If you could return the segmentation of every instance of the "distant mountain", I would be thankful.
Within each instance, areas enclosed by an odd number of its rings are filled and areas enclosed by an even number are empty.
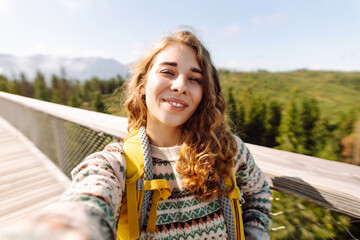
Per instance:
[[[58,57],[46,55],[37,55],[25,57],[21,56],[16,56],[4,54],[0,54],[0,74],[6,75],[8,77],[12,78],[20,75],[21,72],[25,73],[30,80],[33,80],[38,70],[40,70],[46,77],[47,81],[49,81],[52,74],[60,75],[62,67],[64,68],[66,75],[69,79],[77,79],[81,81],[96,76],[102,79],[108,79],[119,74],[123,77],[127,76],[129,71],[128,66],[121,63],[114,59],[108,59],[95,57],[77,58]]]

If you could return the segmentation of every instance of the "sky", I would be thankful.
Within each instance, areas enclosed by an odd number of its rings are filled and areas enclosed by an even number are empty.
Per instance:
[[[75,58],[80,57],[94,57],[113,58],[124,64],[136,62],[147,49],[161,37],[170,33],[181,24],[191,26],[209,50],[216,67],[242,71],[256,71],[260,69],[271,71],[286,71],[299,69],[353,71],[360,71],[360,0],[294,0],[290,1],[280,0],[258,0],[246,1],[214,0],[176,1],[154,0],[26,0],[0,0],[0,54],[9,54],[19,56],[28,56],[40,54]]]

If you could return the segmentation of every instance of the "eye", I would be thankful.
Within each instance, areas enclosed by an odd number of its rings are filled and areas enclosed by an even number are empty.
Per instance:
[[[160,73],[167,75],[175,76],[174,75],[174,73],[172,71],[168,70],[162,70]]]
[[[189,77],[189,80],[195,82],[199,84],[201,83],[201,80],[200,79],[195,77],[191,77],[190,79]]]

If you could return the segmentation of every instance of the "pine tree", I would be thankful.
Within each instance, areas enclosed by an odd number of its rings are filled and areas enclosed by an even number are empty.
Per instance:
[[[350,134],[354,132],[355,126],[356,121],[358,116],[357,115],[356,111],[353,109],[348,112],[349,113],[343,114],[341,115],[339,120],[338,122],[339,130],[341,134],[341,138]]]
[[[59,81],[56,75],[52,75],[51,84],[52,84],[51,91],[51,102],[57,103],[61,103],[60,95],[59,90]]]
[[[95,95],[95,100],[93,104],[93,107],[95,111],[100,112],[106,113],[105,106],[104,102],[103,102],[101,94],[98,92],[96,92]]]
[[[241,95],[237,103],[238,120],[237,123],[238,135],[245,140],[247,139],[246,124],[247,114],[247,110],[245,106],[247,106],[248,102],[250,102],[250,96],[252,96],[252,90],[251,88],[247,88]]]
[[[75,93],[71,93],[70,96],[69,100],[68,105],[74,107],[79,107],[81,105],[80,102],[79,98],[78,97]]]
[[[8,87],[9,83],[8,79],[3,75],[0,75],[0,91],[8,92],[9,91]]]
[[[21,73],[20,76],[20,94],[23,96],[29,97],[33,97],[34,95],[34,88],[33,84],[28,81],[26,75],[23,73]]]
[[[90,82],[91,84],[91,88],[93,91],[97,91],[101,94],[103,93],[101,85],[101,82],[99,78],[97,77],[92,77]]]
[[[229,92],[228,97],[228,110],[229,124],[232,128],[232,131],[235,133],[239,132],[238,131],[238,114],[236,105],[235,100],[233,94],[233,89],[231,88],[227,91]]]
[[[317,125],[314,131],[316,138],[316,150],[314,156],[325,159],[332,160],[339,160],[339,156],[338,154],[340,150],[339,141],[335,135],[336,135],[338,124],[330,123],[329,119],[325,116],[322,116],[317,123]]]
[[[20,94],[20,84],[18,80],[16,79],[12,80],[14,81],[9,81],[9,86],[8,88],[10,93],[15,94],[21,95]]]
[[[265,129],[266,109],[266,105],[262,99],[258,97],[255,97],[251,102],[248,111],[246,122],[246,126],[245,130],[246,134],[246,138],[249,143],[255,143],[253,144],[264,145],[266,127]]]
[[[313,97],[311,100],[305,99],[302,101],[302,105],[299,116],[300,121],[301,133],[300,143],[304,148],[304,154],[313,155],[315,154],[316,150],[316,142],[314,130],[317,122],[319,119],[319,109],[317,103],[317,102]]]
[[[70,102],[70,100],[73,101],[75,98],[77,102],[77,104],[76,105],[72,105],[70,106],[78,107],[82,104],[83,100],[83,94],[81,90],[82,90],[82,87],[79,81],[77,79],[76,81],[71,83],[71,92],[68,105]],[[73,98],[72,100],[70,99],[72,98]]]
[[[49,99],[49,93],[46,84],[44,76],[40,71],[38,71],[34,82],[34,97],[37,99],[48,101]]]
[[[267,118],[266,127],[265,146],[271,147],[275,147],[279,144],[276,139],[279,137],[279,130],[281,122],[281,112],[282,110],[280,104],[276,101],[271,101],[267,109]]]
[[[354,150],[354,164],[359,165],[360,167],[360,122],[359,120],[356,124],[355,131],[355,136],[356,140]]]
[[[69,83],[67,79],[63,76],[62,76],[59,81],[59,91],[60,99],[62,104],[67,104],[68,102],[71,91],[71,88]]]
[[[297,106],[294,100],[291,100],[287,108],[287,110],[282,120],[280,127],[280,132],[281,132],[280,136],[278,140],[280,144],[279,148],[283,150],[295,152],[299,152],[298,153],[302,152],[303,148],[300,144],[301,130]]]
[[[238,102],[237,113],[238,111],[238,119],[236,127],[240,136],[240,137],[244,137],[245,131],[245,124],[246,114],[244,100],[242,99],[241,98]]]
[[[91,101],[91,97],[93,90],[91,84],[91,82],[87,80],[86,80],[83,85],[82,87],[82,91],[83,99],[85,102],[89,102]]]
[[[336,136],[338,137],[340,144],[340,148],[339,153],[341,157],[341,161],[346,161],[344,162],[352,163],[356,161],[354,159],[355,155],[353,154],[355,151],[356,138],[355,135],[356,127],[356,123],[358,116],[355,110],[354,109],[349,112],[348,113],[341,116],[339,122],[339,127]]]

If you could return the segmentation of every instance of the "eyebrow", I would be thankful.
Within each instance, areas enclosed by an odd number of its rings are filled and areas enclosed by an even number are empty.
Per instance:
[[[204,73],[200,70],[196,68],[191,68],[191,71],[197,73],[201,74],[202,76],[203,74]]]
[[[158,65],[168,65],[176,67],[177,65],[177,63],[175,62],[163,62]]]
[[[163,62],[158,65],[168,65],[172,66],[177,67],[178,63],[177,65],[177,62]],[[203,74],[203,72],[199,69],[194,67],[190,69],[190,71],[201,74],[202,76]]]

